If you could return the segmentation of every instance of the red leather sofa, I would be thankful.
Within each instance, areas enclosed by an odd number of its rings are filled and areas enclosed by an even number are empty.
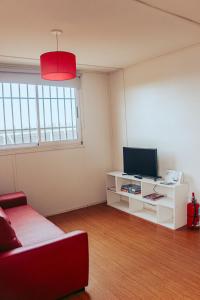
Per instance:
[[[88,240],[87,233],[82,231],[76,231],[69,233],[65,233],[60,229],[48,220],[35,211],[31,206],[27,205],[26,195],[22,192],[19,192],[0,196],[0,208],[9,220],[10,224],[16,235],[19,245],[12,250],[0,251],[0,300],[53,300],[61,298],[68,294],[82,289],[88,285]]]

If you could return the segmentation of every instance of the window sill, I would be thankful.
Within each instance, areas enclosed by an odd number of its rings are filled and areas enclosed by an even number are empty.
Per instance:
[[[18,154],[35,153],[42,152],[53,151],[78,148],[82,148],[86,147],[79,141],[75,141],[77,142],[61,143],[41,144],[39,146],[37,145],[21,145],[14,147],[0,148],[0,156],[5,156]]]

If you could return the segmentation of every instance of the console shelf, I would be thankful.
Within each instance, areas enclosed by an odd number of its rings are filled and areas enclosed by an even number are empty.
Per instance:
[[[181,227],[186,224],[186,209],[188,193],[188,188],[187,184],[164,185],[159,181],[155,181],[151,179],[138,179],[133,176],[127,175],[122,175],[122,172],[114,171],[116,172],[109,172],[107,175],[107,204],[110,206],[125,212],[171,229],[176,229]],[[141,194],[134,194],[121,191],[122,184],[129,184],[131,183],[136,184],[141,186]],[[143,197],[146,195],[155,192],[155,191],[162,194],[166,196],[154,201]]]

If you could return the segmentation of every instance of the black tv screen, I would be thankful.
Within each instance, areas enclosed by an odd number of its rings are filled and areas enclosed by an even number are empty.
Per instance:
[[[134,148],[124,147],[123,147],[123,153],[124,169],[124,173],[126,173],[130,175],[138,175],[150,177],[156,177],[158,176],[157,165],[157,149]]]

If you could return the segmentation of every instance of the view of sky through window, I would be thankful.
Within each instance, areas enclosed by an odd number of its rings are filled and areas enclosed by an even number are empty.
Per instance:
[[[76,140],[78,136],[77,129],[77,108],[74,88],[38,85],[10,83],[0,83],[0,145],[31,144],[36,144],[40,142],[48,142],[59,141]]]

